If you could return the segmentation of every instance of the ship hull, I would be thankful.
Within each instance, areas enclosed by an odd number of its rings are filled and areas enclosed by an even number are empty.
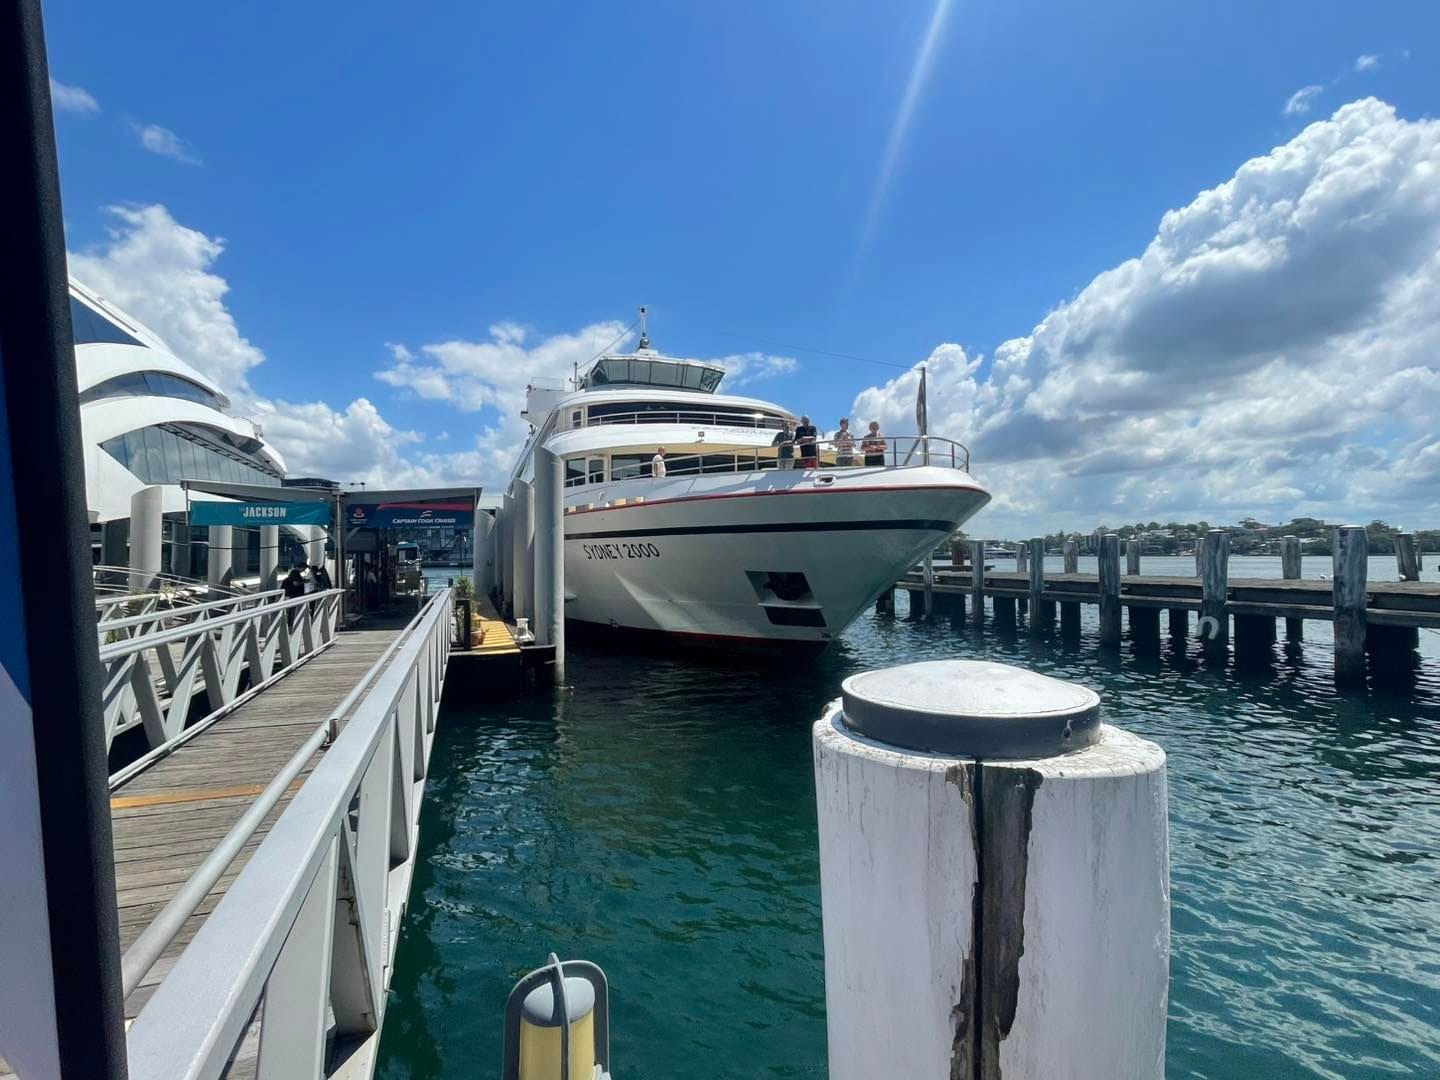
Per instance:
[[[919,466],[899,469],[795,470],[626,481],[566,499],[566,619],[591,637],[664,641],[704,648],[796,654],[819,653],[925,554],[985,505],[990,495],[968,475],[957,470]]]

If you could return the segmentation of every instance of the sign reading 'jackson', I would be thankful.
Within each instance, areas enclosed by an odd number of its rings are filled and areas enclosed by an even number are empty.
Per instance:
[[[192,525],[311,525],[330,526],[332,505],[327,502],[288,502],[266,503],[206,501],[191,502],[188,521]]]

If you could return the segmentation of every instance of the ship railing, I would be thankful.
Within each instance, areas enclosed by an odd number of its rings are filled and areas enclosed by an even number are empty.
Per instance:
[[[969,471],[969,450],[962,444],[943,436],[888,436],[882,440],[871,440],[871,451],[866,453],[862,440],[847,442],[831,439],[817,440],[814,468],[825,470],[856,468],[897,468],[925,465]],[[773,446],[742,450],[727,450],[698,454],[666,455],[666,477],[717,473],[749,472],[785,467],[780,454],[781,447]],[[652,476],[652,463],[645,461],[613,469],[611,481]],[[801,468],[800,446],[796,444],[788,467]],[[575,486],[585,482],[585,477],[574,477],[565,486]]]
[[[127,1036],[131,1080],[195,1080],[222,1076],[233,1064],[261,1077],[368,1075],[373,1065],[416,852],[419,816],[452,636],[452,589],[439,590],[347,700],[321,725],[266,791],[285,791],[316,752],[324,747],[323,756],[140,1012]],[[267,813],[255,807],[211,858],[227,866]],[[182,905],[157,933],[145,955],[125,956],[126,984],[153,954],[160,938],[183,925]],[[207,892],[202,877],[184,889],[192,911]],[[335,736],[338,722],[353,703],[349,719]]]
[[[616,424],[701,424],[713,427],[735,427],[780,430],[784,424],[784,418],[757,413],[753,414],[688,410],[645,410],[632,412],[589,416],[584,426],[600,426]]]
[[[112,788],[199,733],[261,690],[334,643],[342,592],[333,588],[288,600],[270,593],[243,598],[253,604],[229,609],[209,607],[181,625],[102,642],[99,655],[103,671],[102,706],[107,749],[121,732],[142,727],[148,750],[141,758],[110,777]],[[192,698],[204,690],[210,710],[204,717],[186,725]],[[126,627],[107,623],[98,628],[102,634],[125,631]]]

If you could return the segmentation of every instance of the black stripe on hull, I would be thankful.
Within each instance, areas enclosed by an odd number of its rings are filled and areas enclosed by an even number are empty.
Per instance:
[[[644,537],[692,535],[869,531],[934,531],[948,533],[954,530],[955,522],[941,519],[890,519],[874,520],[819,522],[772,522],[768,523],[699,525],[578,532],[566,534],[565,540],[592,540],[628,537]]]

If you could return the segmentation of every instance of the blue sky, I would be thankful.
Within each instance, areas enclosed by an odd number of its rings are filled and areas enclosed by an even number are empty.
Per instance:
[[[345,414],[362,397],[400,444],[386,455],[358,437],[351,456],[281,443],[296,463],[414,478],[463,471],[493,483],[515,429],[501,414],[514,397],[500,364],[542,373],[648,302],[656,345],[682,355],[751,357],[748,389],[828,419],[854,410],[857,395],[898,432],[902,369],[950,342],[965,358],[937,370],[956,389],[950,418],[995,461],[1077,476],[1074,452],[1018,424],[985,438],[997,408],[1059,423],[1046,398],[984,402],[965,385],[997,392],[995,357],[1109,271],[1147,252],[1165,218],[1350,103],[1372,98],[1393,110],[1398,143],[1420,134],[1412,168],[1423,176],[1440,92],[1440,9],[1428,4],[978,4],[956,3],[648,5],[299,5],[263,10],[190,5],[47,5],[52,77],[94,99],[56,112],[70,249],[160,333],[208,354],[185,357],[274,409],[276,431]],[[1090,525],[1110,506],[1141,514],[1243,508],[1274,516],[1293,509],[1436,511],[1436,498],[1355,486],[1356,461],[1315,464],[1298,432],[1282,449],[1297,479],[1240,499],[1222,481],[1235,462],[1190,461],[1214,482],[1183,490],[1175,456],[1116,480],[1040,491],[1024,472],[995,471],[999,522]],[[125,278],[192,288],[197,273],[214,278],[199,306],[255,351],[228,365],[221,354],[242,348],[195,329],[195,315],[126,289]],[[1402,419],[1371,445],[1440,462]],[[1131,364],[1132,352],[1104,361],[1060,351],[1045,363],[1045,377],[1068,379],[1085,363]],[[1118,434],[1162,410],[1109,402],[1101,412]],[[163,242],[166,229],[221,244],[178,255]],[[1253,400],[1254,389],[1234,383],[1207,386],[1203,399]],[[1334,333],[1375,333],[1375,305]],[[1296,360],[1287,342],[1269,341],[1259,362]],[[1378,111],[1351,126],[1358,139],[1385,126]],[[1321,178],[1333,148],[1311,146]],[[914,86],[909,122],[896,129],[903,99]],[[1440,318],[1426,291],[1421,329]],[[1303,276],[1291,285],[1323,295],[1324,284]],[[1410,359],[1393,359],[1382,373],[1412,370]],[[798,348],[869,357],[894,368]],[[916,70],[933,27],[928,66]]]

